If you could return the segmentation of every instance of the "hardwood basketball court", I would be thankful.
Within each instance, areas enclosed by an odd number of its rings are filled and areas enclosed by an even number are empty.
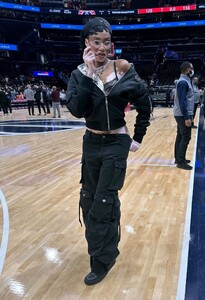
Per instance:
[[[84,237],[84,228],[80,227],[78,219],[79,183],[80,174],[81,144],[84,129],[68,130],[39,134],[13,135],[0,135],[1,154],[0,159],[0,188],[2,192],[0,211],[0,234],[1,250],[0,265],[2,269],[0,279],[0,299],[21,299],[92,300],[125,300],[172,300],[176,299],[183,240],[184,236],[184,227],[189,187],[192,172],[176,168],[173,162],[173,150],[176,133],[176,125],[171,108],[155,108],[151,124],[145,137],[141,148],[138,152],[129,154],[127,174],[125,184],[120,193],[122,217],[121,222],[121,230],[120,255],[115,266],[101,283],[90,287],[86,286],[83,281],[84,277],[89,271],[89,258],[87,254],[87,247]],[[14,111],[13,117],[7,118],[0,116],[0,120],[28,119],[26,110]],[[187,158],[192,159],[195,149],[195,142],[197,131],[193,129],[191,142],[189,146]],[[126,115],[128,126],[132,133],[135,117],[135,111],[129,111]],[[63,120],[75,120],[65,109],[62,115]],[[7,206],[9,217],[5,217]],[[49,118],[36,116],[35,119]]]

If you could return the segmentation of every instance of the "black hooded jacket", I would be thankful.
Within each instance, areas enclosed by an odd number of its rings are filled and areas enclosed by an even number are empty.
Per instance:
[[[102,82],[98,78],[98,80],[86,76],[86,67],[84,63],[71,73],[71,77],[68,84],[67,95],[67,107],[73,116],[80,118],[85,117],[87,127],[96,130],[107,131],[119,128],[126,124],[124,117],[125,117],[124,110],[128,103],[129,102],[135,106],[137,113],[133,139],[141,144],[142,140],[150,123],[149,122],[151,110],[151,103],[146,86],[137,74],[133,65],[130,68],[117,83],[113,86],[108,95],[105,94]]]

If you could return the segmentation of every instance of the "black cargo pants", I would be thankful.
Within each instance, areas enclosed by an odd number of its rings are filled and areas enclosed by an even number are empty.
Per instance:
[[[82,172],[81,182],[82,184],[82,188],[80,194],[80,206],[82,209],[84,222],[86,227],[85,234],[88,245],[88,252],[90,256],[97,259],[103,263],[108,264],[114,260],[119,255],[118,244],[120,237],[119,227],[120,221],[120,201],[118,197],[118,192],[122,187],[124,182],[126,171],[126,162],[128,155],[131,142],[131,138],[126,134],[108,134],[104,135],[91,133],[91,132],[87,130],[83,138]]]
[[[177,123],[177,135],[175,141],[175,146],[174,150],[175,154],[175,161],[176,159],[179,163],[183,163],[185,161],[186,157],[186,153],[188,146],[189,143],[191,139],[191,127],[187,127],[185,124],[185,121],[183,116],[175,116],[175,119]]]

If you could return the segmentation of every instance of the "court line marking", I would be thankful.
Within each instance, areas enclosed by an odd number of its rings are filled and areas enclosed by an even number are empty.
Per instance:
[[[1,192],[1,188],[0,191],[0,200],[2,205],[3,217],[3,223],[2,238],[0,252],[0,274],[1,276],[2,272],[5,260],[7,250],[9,234],[9,215],[7,203],[2,191]]]
[[[155,164],[149,163],[145,163],[141,165],[145,166],[158,167],[176,167],[176,164],[172,163],[168,164]]]
[[[192,162],[193,160],[193,168],[191,172],[191,173],[188,196],[186,213],[184,231],[183,236],[183,241],[181,254],[181,258],[179,274],[178,283],[177,293],[176,300],[185,300],[186,280],[187,277],[188,259],[189,248],[190,236],[191,216],[192,210],[193,190],[194,184],[195,168],[196,154],[198,138],[199,122],[198,125],[194,147],[193,157]],[[200,118],[199,116],[198,114],[198,118]]]
[[[85,126],[81,127],[79,125],[76,129],[76,127],[70,128],[68,130],[68,128],[56,130],[45,131],[35,132],[29,132],[25,133],[19,132],[16,133],[12,132],[1,132],[0,130],[0,135],[5,136],[11,136],[28,135],[43,134],[56,133],[60,133],[68,131],[72,131],[81,129],[85,128]]]
[[[55,124],[50,123],[48,124],[26,124],[20,123],[22,124],[16,123],[10,123],[8,124],[0,124],[0,126],[5,127],[35,127],[33,128],[38,127],[62,127],[64,128],[73,127],[86,126],[83,124]]]

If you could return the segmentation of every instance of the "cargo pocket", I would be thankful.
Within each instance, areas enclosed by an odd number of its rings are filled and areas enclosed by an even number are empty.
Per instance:
[[[122,188],[124,183],[126,172],[127,163],[126,160],[115,160],[115,168],[113,176],[111,183],[109,187],[109,190],[118,190]]]
[[[116,200],[114,199],[116,198],[105,195],[96,195],[95,199],[92,206],[90,214],[91,214],[92,218],[96,219],[100,221],[108,221],[111,219],[113,207],[113,202]]]
[[[86,190],[82,189],[81,189],[80,193],[79,210],[79,221],[82,227],[82,223],[80,217],[80,208],[82,209],[83,219],[86,226],[87,226],[87,222],[89,213],[92,206],[93,200],[92,193]]]
[[[93,199],[92,197],[92,193],[86,190],[82,189],[81,188],[80,195],[80,206],[85,214],[89,214],[88,213],[90,210],[92,206]]]

